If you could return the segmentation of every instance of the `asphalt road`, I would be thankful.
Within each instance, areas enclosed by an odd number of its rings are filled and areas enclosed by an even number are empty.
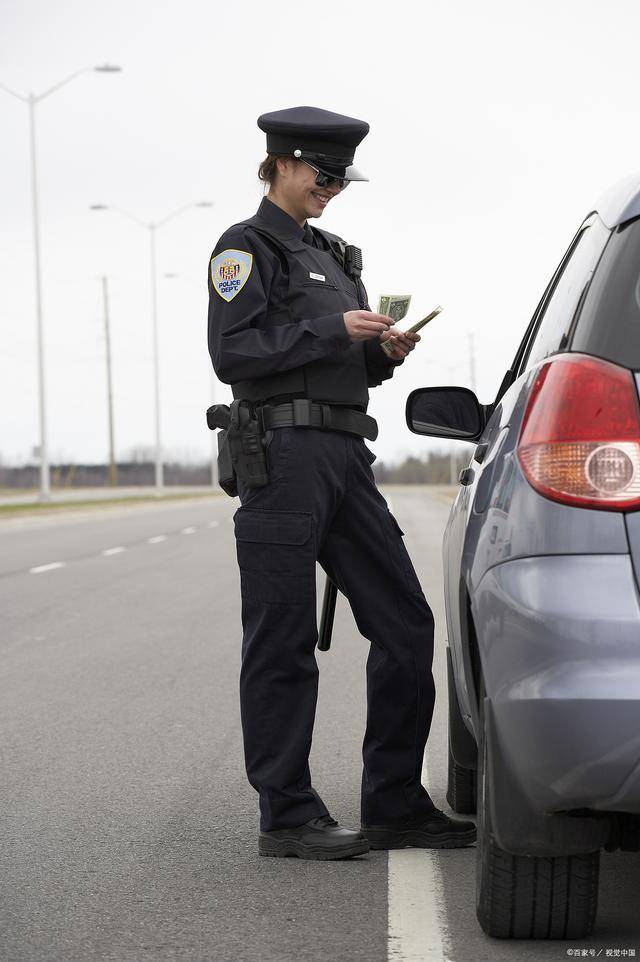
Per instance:
[[[88,510],[76,515],[4,521],[0,526],[0,656],[2,665],[0,808],[2,867],[0,882],[1,962],[169,962],[348,962],[386,962],[388,955],[388,856],[383,852],[344,862],[263,859],[257,856],[257,797],[245,779],[237,692],[240,657],[239,584],[231,519],[239,501],[221,497],[189,502]],[[424,896],[438,903],[438,926],[421,952],[393,958],[447,958],[453,961],[567,959],[567,949],[635,947],[640,957],[640,857],[624,853],[603,854],[599,917],[594,939],[580,944],[504,943],[486,939],[475,921],[475,849],[430,853],[439,889]],[[311,765],[315,782],[333,815],[346,825],[357,827],[365,706],[364,669],[368,643],[358,635],[346,600],[339,598],[332,651],[317,655],[322,673]],[[428,788],[437,805],[446,809],[446,696],[440,543],[448,511],[447,499],[424,488],[386,490],[436,618],[436,710],[427,752]]]

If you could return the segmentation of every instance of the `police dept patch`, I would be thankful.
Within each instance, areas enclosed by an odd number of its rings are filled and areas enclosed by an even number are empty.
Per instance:
[[[252,268],[253,255],[247,252],[233,249],[228,249],[215,256],[211,262],[211,276],[213,285],[218,294],[227,302],[231,301],[240,291],[248,279]]]

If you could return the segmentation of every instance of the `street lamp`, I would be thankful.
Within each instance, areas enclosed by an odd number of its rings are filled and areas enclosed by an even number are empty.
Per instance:
[[[37,334],[40,437],[40,501],[50,501],[50,491],[46,412],[44,359],[44,340],[43,335],[39,213],[37,182],[36,137],[35,128],[35,108],[36,104],[67,84],[81,74],[92,71],[104,73],[114,73],[122,71],[119,66],[105,64],[100,66],[81,68],[40,94],[23,95],[2,84],[0,89],[29,105],[29,116],[33,222]]]
[[[158,342],[157,295],[156,238],[156,230],[182,213],[193,208],[209,208],[214,205],[209,201],[200,201],[184,205],[171,212],[159,221],[149,222],[144,221],[128,211],[112,206],[101,204],[90,205],[90,209],[96,211],[114,211],[126,217],[149,231],[151,284],[151,304],[153,343],[154,386],[155,428],[155,487],[157,496],[162,495],[163,485],[163,468],[161,446],[160,415],[159,355]]]

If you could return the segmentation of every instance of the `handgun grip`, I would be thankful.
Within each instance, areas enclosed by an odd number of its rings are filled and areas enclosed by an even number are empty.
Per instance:
[[[228,405],[224,404],[216,404],[209,407],[206,412],[206,419],[208,428],[214,431],[217,427],[226,429],[229,425],[230,421],[230,409]]]

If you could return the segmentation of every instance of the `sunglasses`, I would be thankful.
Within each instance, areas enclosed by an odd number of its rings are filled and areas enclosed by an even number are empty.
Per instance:
[[[314,165],[305,160],[301,161],[304,163],[316,172],[315,182],[318,187],[327,187],[335,183],[342,192],[350,182],[349,180],[343,177],[332,176]]]

